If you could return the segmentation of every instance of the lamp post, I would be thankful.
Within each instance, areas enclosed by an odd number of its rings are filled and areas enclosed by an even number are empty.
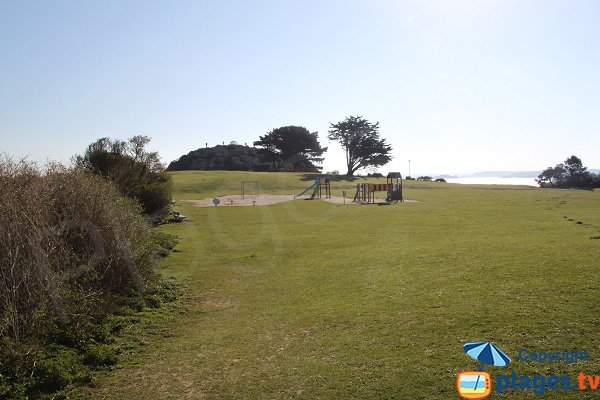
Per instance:
[[[411,174],[411,162],[409,158],[408,162],[409,172],[408,176],[411,177],[412,177]]]

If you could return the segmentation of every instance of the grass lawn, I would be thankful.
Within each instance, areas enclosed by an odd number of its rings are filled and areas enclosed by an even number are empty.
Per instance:
[[[177,252],[165,259],[165,274],[177,277],[187,288],[183,307],[168,322],[157,320],[140,334],[152,337],[144,353],[125,359],[117,370],[101,374],[92,389],[78,389],[73,397],[107,399],[458,399],[455,384],[457,372],[477,369],[477,362],[462,352],[462,344],[468,341],[492,341],[514,359],[508,367],[485,367],[492,376],[514,372],[520,375],[570,375],[574,383],[579,372],[600,375],[599,306],[600,298],[600,240],[590,238],[600,236],[600,191],[547,190],[522,187],[466,186],[439,183],[405,182],[405,197],[420,201],[383,207],[334,204],[300,200],[263,207],[221,207],[201,208],[182,202],[176,206],[189,220],[159,228],[182,238]],[[240,180],[260,180],[263,193],[296,193],[312,183],[313,178],[302,174],[260,174],[236,172],[180,172],[174,174],[176,199],[195,199],[239,193]],[[520,348],[536,351],[589,350],[589,362],[541,364],[516,359]],[[548,391],[542,395],[509,390],[500,395],[493,393],[490,398],[599,398],[591,392]],[[332,194],[352,196],[356,182],[333,181]]]

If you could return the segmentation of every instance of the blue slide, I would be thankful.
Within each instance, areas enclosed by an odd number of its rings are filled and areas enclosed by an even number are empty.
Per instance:
[[[293,198],[301,196],[310,190],[316,188],[316,187],[319,183],[319,182],[318,178],[312,185],[307,188],[302,192]]]

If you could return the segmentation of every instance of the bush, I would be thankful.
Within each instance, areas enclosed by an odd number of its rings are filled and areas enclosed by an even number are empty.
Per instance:
[[[74,382],[85,382],[90,380],[89,372],[81,366],[81,362],[79,354],[75,350],[62,346],[56,345],[52,345],[47,347],[41,358],[36,363],[32,375],[36,382],[34,389],[41,392],[53,392],[61,389]]]
[[[380,173],[376,172],[374,173],[369,173],[368,172],[367,177],[382,178],[384,177],[384,175]]]
[[[36,354],[39,348],[38,344],[29,342],[25,343],[16,343],[7,338],[0,339],[0,398],[24,398],[28,388],[34,380],[30,376],[36,362]]]
[[[76,330],[71,324],[62,325],[58,323],[52,326],[44,338],[30,338],[25,341],[17,342],[8,338],[0,339],[0,399],[39,398],[41,393],[50,393],[58,391],[72,383],[88,383],[94,370],[110,367],[118,362],[119,354],[114,343],[115,339],[114,335],[140,321],[139,317],[132,314],[132,309],[124,307],[117,310],[121,315],[111,315],[101,322],[82,325]],[[163,303],[175,300],[181,291],[173,281],[162,281],[157,285],[150,288],[143,294],[138,294],[134,296],[139,302],[155,308]],[[54,394],[52,398],[58,398]]]
[[[44,173],[30,163],[0,160],[0,190],[3,194],[3,200],[0,204],[0,287],[0,337],[9,336],[17,341],[26,336],[40,337],[58,317],[68,321],[77,329],[91,320],[100,319],[114,308],[113,300],[115,296],[156,281],[156,249],[149,235],[149,227],[140,213],[140,208],[132,200],[122,197],[111,183],[95,176],[53,165]]]
[[[0,374],[0,399],[6,399],[12,396],[13,398],[24,397],[26,392],[23,385],[17,385],[8,377]]]
[[[171,201],[172,183],[171,179],[160,162],[160,158],[156,152],[150,153],[145,150],[145,146],[151,141],[147,136],[134,136],[127,142],[105,138],[100,139],[88,146],[84,155],[75,157],[75,165],[82,170],[101,176],[113,182],[122,194],[140,202],[145,213],[153,214],[169,206]]]
[[[99,368],[113,365],[117,363],[118,359],[118,355],[116,351],[113,347],[104,345],[90,345],[86,350],[83,357],[83,361],[85,364],[95,368]]]
[[[169,235],[151,236],[149,226],[138,203],[121,195],[113,183],[79,169],[69,169],[59,165],[51,165],[43,171],[30,162],[16,162],[0,157],[0,191],[4,199],[0,204],[0,327],[0,398],[22,398],[40,392],[54,392],[73,382],[88,382],[92,368],[98,368],[114,364],[118,358],[112,343],[114,334],[136,322],[134,317],[111,315],[116,312],[128,314],[126,306],[131,304],[137,309],[160,306],[163,302],[177,299],[177,287],[171,282],[161,282],[156,271],[159,248],[167,252],[175,246],[177,240]]]
[[[69,324],[64,325],[58,323],[52,326],[44,337],[44,341],[48,343],[54,343],[81,350],[85,350],[90,343],[95,344],[104,344],[112,342],[111,330],[109,325],[101,323],[94,323],[88,322],[86,323],[81,323],[76,326]]]
[[[438,178],[433,181],[436,182],[446,183],[446,180],[443,178]]]
[[[430,176],[421,176],[416,179],[419,181],[431,181],[432,179],[432,177]]]

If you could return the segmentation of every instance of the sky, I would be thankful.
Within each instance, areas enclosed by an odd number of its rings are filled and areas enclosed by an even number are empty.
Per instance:
[[[0,0],[0,152],[37,161],[57,160],[66,163],[99,137],[127,138],[140,133],[152,137],[151,148],[167,163],[195,149],[233,141],[249,144],[276,127],[296,124],[318,132],[322,145],[328,146],[323,171],[344,170],[344,152],[337,143],[326,140],[330,125],[354,114],[380,124],[380,134],[392,145],[394,159],[378,171],[401,171],[406,176],[411,159],[411,174],[459,174],[490,170],[541,170],[575,154],[590,168],[600,168],[600,1],[403,0],[125,1]]]

